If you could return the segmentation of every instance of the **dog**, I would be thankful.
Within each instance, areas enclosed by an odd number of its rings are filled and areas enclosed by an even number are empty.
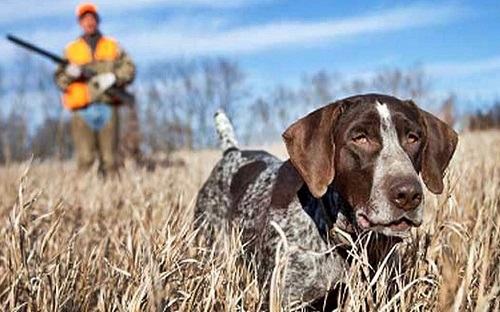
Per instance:
[[[285,298],[313,302],[325,297],[336,283],[346,278],[349,267],[348,253],[345,249],[331,247],[345,245],[346,233],[353,239],[366,232],[376,232],[378,239],[369,242],[369,262],[376,266],[387,254],[392,246],[408,234],[410,229],[422,225],[424,200],[422,182],[433,194],[443,193],[443,177],[457,145],[458,135],[453,129],[433,115],[419,108],[413,101],[380,94],[364,94],[346,98],[322,107],[293,123],[282,135],[290,158],[284,162],[264,151],[240,150],[232,126],[223,112],[215,114],[216,127],[220,137],[223,155],[198,193],[195,211],[195,216],[215,225],[223,223],[238,224],[242,227],[244,241],[249,242],[248,252],[257,260],[260,279],[268,279],[274,267],[276,247],[284,238],[291,249],[285,278]]]

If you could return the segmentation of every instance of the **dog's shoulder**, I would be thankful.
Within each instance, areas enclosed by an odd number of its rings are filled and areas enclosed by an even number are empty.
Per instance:
[[[303,180],[298,172],[289,160],[283,162],[277,171],[275,180],[272,186],[271,201],[271,206],[275,209],[287,209],[292,202],[295,198],[298,191],[303,185]]]

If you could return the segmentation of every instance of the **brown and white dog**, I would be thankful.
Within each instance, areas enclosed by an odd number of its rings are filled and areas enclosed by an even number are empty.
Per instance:
[[[375,263],[385,256],[379,250],[389,250],[376,245],[382,241],[395,243],[412,228],[422,225],[424,199],[420,176],[430,191],[437,194],[443,191],[443,176],[457,145],[457,134],[447,125],[431,114],[419,108],[412,102],[381,94],[367,94],[347,98],[318,109],[294,123],[284,132],[283,136],[290,159],[284,162],[263,151],[238,150],[231,125],[223,113],[216,114],[216,123],[222,143],[224,154],[199,192],[196,207],[196,215],[210,223],[235,222],[242,226],[244,239],[250,242],[249,252],[257,258],[259,265],[259,277],[267,279],[275,263],[275,247],[285,237],[290,251],[285,279],[287,298],[312,301],[325,296],[335,283],[345,278],[348,268],[347,253],[340,248],[332,249],[340,241],[336,229],[349,233],[354,239],[363,232],[374,231],[381,239],[372,241],[370,248],[380,253],[370,254],[370,262]]]

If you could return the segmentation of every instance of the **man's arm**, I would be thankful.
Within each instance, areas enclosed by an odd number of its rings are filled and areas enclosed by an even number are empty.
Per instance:
[[[73,80],[74,82],[74,78],[70,77],[66,72],[66,65],[64,64],[59,64],[56,69],[54,73],[54,79],[56,84],[62,91],[66,90],[69,85]],[[64,54],[63,58],[67,59],[66,58],[66,55]]]
[[[116,86],[121,87],[131,83],[135,77],[135,66],[132,60],[124,50],[120,49],[119,56],[114,63],[114,73],[116,77]]]

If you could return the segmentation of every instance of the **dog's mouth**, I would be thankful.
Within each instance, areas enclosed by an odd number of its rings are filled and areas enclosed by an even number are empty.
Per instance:
[[[405,216],[398,218],[389,222],[384,222],[384,223],[372,221],[368,216],[363,213],[357,213],[356,216],[356,220],[358,225],[360,229],[365,230],[373,230],[388,235],[394,236],[398,236],[405,233],[409,231],[411,227],[418,227],[422,223],[411,219]]]

